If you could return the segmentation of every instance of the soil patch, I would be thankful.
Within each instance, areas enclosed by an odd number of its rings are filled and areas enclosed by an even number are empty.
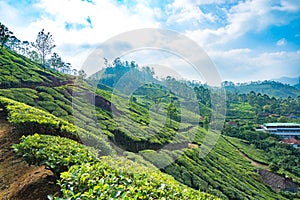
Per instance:
[[[17,157],[15,152],[11,149],[11,145],[19,142],[20,135],[18,135],[14,128],[10,125],[6,119],[4,112],[0,109],[0,200],[46,200],[48,194],[53,194],[59,192],[59,187],[55,184],[56,182],[55,178],[52,172],[48,170],[43,166],[30,166],[24,161],[20,158]]]

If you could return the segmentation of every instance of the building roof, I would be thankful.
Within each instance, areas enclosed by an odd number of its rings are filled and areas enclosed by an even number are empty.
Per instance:
[[[295,144],[300,145],[300,140],[296,140],[295,138],[288,138],[290,139],[286,139],[282,140],[283,143],[288,144]]]
[[[300,126],[300,124],[296,123],[265,123],[264,126]]]

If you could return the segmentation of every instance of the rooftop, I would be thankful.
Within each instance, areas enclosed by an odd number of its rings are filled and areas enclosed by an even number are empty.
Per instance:
[[[296,144],[300,145],[300,140],[296,140],[295,138],[288,138],[290,139],[286,139],[282,140],[283,143],[288,144]]]
[[[296,123],[265,123],[264,126],[300,126],[300,124]]]

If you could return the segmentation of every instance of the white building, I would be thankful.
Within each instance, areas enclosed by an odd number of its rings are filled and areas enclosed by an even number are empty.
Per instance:
[[[289,138],[290,137],[300,136],[300,124],[294,123],[266,123],[262,125],[262,129],[266,132],[270,133],[271,134],[275,134],[280,136]]]

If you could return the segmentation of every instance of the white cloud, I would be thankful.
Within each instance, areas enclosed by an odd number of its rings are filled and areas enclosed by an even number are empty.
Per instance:
[[[290,52],[280,51],[282,52],[268,52],[257,54],[252,50],[248,49],[234,49],[227,51],[211,51],[207,53],[215,63],[220,73],[224,80],[231,80],[241,82],[249,81],[254,80],[263,80],[281,77],[282,76],[288,76],[293,77],[297,74],[300,74],[300,70],[299,66],[300,60],[300,51]]]
[[[59,46],[55,50],[75,66],[80,66],[86,57],[86,49],[80,46],[88,44],[93,45],[98,44],[120,33],[140,28],[159,27],[159,23],[154,18],[159,14],[159,10],[152,10],[143,3],[139,3],[129,10],[129,8],[118,4],[112,1],[94,1],[93,4],[86,1],[76,0],[72,1],[68,0],[39,0],[33,7],[40,9],[43,14],[25,26],[19,26],[23,19],[18,16],[19,12],[11,12],[11,17],[8,13],[6,16],[12,24],[18,33],[22,33],[21,37],[17,34],[16,36],[23,40],[34,41],[38,32],[44,28],[52,34],[56,45]],[[80,30],[72,29],[68,31],[65,27],[66,23],[81,24],[85,24],[87,17],[90,17],[93,28],[88,26]],[[8,5],[0,1],[1,4]],[[15,9],[10,9],[8,10],[12,11]]]
[[[280,6],[274,6],[273,8],[274,10],[285,11],[292,12],[296,12],[300,10],[300,6],[299,2],[298,2],[294,0],[283,0],[280,2]]]
[[[13,26],[15,25],[19,27],[22,26],[22,18],[20,15],[19,11],[15,8],[9,5],[5,2],[4,1],[0,1],[0,14],[1,12],[0,18],[1,22],[5,24],[10,30],[14,30],[15,27]]]
[[[278,46],[283,46],[287,44],[287,42],[285,38],[283,38],[281,39],[276,42],[277,47]]]
[[[187,35],[198,42],[205,47],[218,46],[224,44],[229,43],[250,32],[258,33],[262,31],[271,26],[278,26],[287,24],[294,19],[294,12],[300,10],[299,4],[292,4],[287,1],[281,1],[281,3],[276,6],[273,5],[274,2],[267,0],[251,0],[246,1],[242,1],[228,10],[224,9],[223,10],[226,14],[227,25],[220,27],[216,29],[201,29],[190,31],[186,31]]]
[[[57,47],[55,51],[61,55],[63,59],[71,63],[79,68],[90,52],[100,43],[120,33],[139,28],[146,28],[163,27],[165,23],[185,32],[185,34],[207,50],[209,55],[217,65],[224,79],[236,80],[241,81],[271,78],[278,76],[299,74],[300,51],[292,52],[259,53],[252,49],[247,48],[239,49],[231,49],[231,44],[237,41],[249,32],[257,34],[271,26],[285,25],[294,19],[295,13],[300,10],[300,4],[293,0],[249,0],[241,1],[229,8],[221,8],[225,17],[220,25],[215,28],[206,28],[200,24],[220,22],[216,13],[204,12],[198,7],[205,4],[216,4],[220,7],[230,1],[220,0],[175,0],[166,6],[165,10],[149,6],[150,2],[138,0],[128,6],[112,0],[96,1],[92,4],[82,0],[36,0],[34,5],[28,9],[40,10],[41,15],[36,18],[25,19],[24,17],[27,11],[17,9],[4,1],[0,0],[0,20],[4,23],[22,40],[34,41],[37,34],[42,28],[52,33]],[[74,29],[66,30],[65,23],[78,24],[86,24],[87,17],[91,18],[92,28],[88,26],[79,30]],[[280,46],[287,44],[286,39],[282,38],[275,43]],[[249,45],[241,43],[244,48]],[[173,68],[179,69],[180,65]]]
[[[166,22],[168,25],[176,23],[180,25],[185,23],[188,24],[194,25],[198,25],[203,22],[207,21],[208,22],[213,22],[217,19],[216,18],[212,13],[203,13],[201,9],[199,7],[196,2],[192,1],[184,0],[173,0],[175,1],[170,4],[166,5],[166,11],[168,15],[168,18]]]

